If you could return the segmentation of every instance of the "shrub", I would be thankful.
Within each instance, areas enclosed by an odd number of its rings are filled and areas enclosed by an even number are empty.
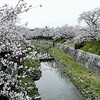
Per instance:
[[[97,52],[98,55],[100,55],[100,49],[98,49]]]
[[[84,46],[84,42],[80,42],[82,43],[76,43],[75,45],[75,49],[79,49],[83,47]]]

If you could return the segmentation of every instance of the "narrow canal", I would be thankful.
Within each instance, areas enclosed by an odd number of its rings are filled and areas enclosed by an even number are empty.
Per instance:
[[[60,69],[59,71],[58,65],[54,62],[56,61],[51,61],[53,62],[41,62],[42,78],[41,76],[40,80],[36,81],[36,85],[38,89],[41,96],[42,100],[84,100],[82,95],[80,93],[70,81],[62,75]]]

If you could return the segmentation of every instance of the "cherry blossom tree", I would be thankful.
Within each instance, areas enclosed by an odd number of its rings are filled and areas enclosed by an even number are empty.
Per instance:
[[[21,64],[22,61],[29,58],[29,56],[27,54],[28,51],[31,50],[30,46],[27,42],[26,44],[25,38],[19,33],[21,32],[16,25],[17,19],[19,14],[26,12],[34,7],[31,6],[33,5],[29,5],[23,0],[19,0],[15,7],[14,8],[9,6],[10,5],[5,4],[4,6],[0,7],[0,98],[4,96],[8,98],[10,100],[30,100],[33,98],[29,96],[28,97],[27,91],[24,86],[23,88],[20,84],[21,83],[19,79],[26,76],[27,75],[26,73],[28,69],[26,65],[26,67]],[[20,75],[18,71],[24,67],[25,67],[26,72],[21,75]],[[31,71],[34,71],[34,69],[31,69]],[[41,6],[40,4],[39,6]]]
[[[100,38],[100,8],[96,8],[96,9],[86,12],[83,12],[78,19],[79,23],[80,22],[84,21],[88,26],[87,25],[87,30],[84,31],[87,33],[88,33],[87,36],[88,34],[90,38],[91,37],[93,39],[99,40]],[[86,31],[87,31],[88,32],[86,32]]]
[[[98,26],[100,23],[100,8],[97,8],[91,11],[85,12],[84,12],[81,14],[79,18],[78,17],[79,22],[84,21],[85,21],[86,24],[91,28],[98,28]]]

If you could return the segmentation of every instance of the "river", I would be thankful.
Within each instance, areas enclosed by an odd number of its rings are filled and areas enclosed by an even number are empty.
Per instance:
[[[58,64],[54,62],[56,61],[52,61],[50,62],[41,62],[41,66],[39,67],[41,67],[42,75],[40,79],[41,80],[39,80],[35,82],[41,96],[42,100],[84,100],[83,97],[75,86],[71,83],[69,79],[63,76],[63,75],[59,69],[58,65],[56,65]]]

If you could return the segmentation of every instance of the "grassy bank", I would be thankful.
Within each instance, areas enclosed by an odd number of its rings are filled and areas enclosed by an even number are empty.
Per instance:
[[[69,41],[65,41],[65,39],[59,39],[55,41],[54,40],[46,39],[42,39],[41,41],[49,42],[54,43],[52,42],[66,45],[70,47],[72,47],[78,49],[80,49],[87,52],[93,53],[99,55],[100,55],[100,41],[98,41],[92,40],[80,43],[76,43]]]
[[[40,100],[37,98],[35,98],[39,96],[38,89],[36,87],[35,82],[34,84],[35,81],[40,79],[41,75],[41,72],[39,68],[40,64],[40,62],[38,60],[34,59],[30,58],[32,59],[28,59],[24,60],[21,64],[25,67],[20,68],[18,71],[18,75],[23,76],[17,80],[19,80],[19,85],[27,91],[28,96],[32,97],[32,100]],[[27,54],[31,56],[31,53],[32,51]]]
[[[100,77],[95,74],[89,70],[81,66],[68,56],[62,51],[56,48],[51,47],[47,46],[40,46],[44,49],[47,49],[50,53],[59,63],[63,65],[62,68],[62,70],[65,76],[70,78],[70,79],[74,84],[78,89],[79,87],[79,89],[84,95],[87,99],[88,100],[100,100]]]
[[[90,41],[88,41],[84,43],[83,47],[80,48],[80,49],[85,51],[88,52],[100,55],[100,41],[96,41],[92,40]]]

